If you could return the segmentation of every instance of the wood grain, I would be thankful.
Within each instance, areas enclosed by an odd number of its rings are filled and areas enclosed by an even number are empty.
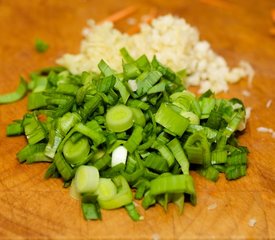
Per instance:
[[[217,183],[210,182],[193,173],[198,194],[198,203],[196,207],[186,204],[183,216],[179,216],[175,207],[170,205],[167,214],[158,206],[145,211],[139,205],[139,209],[145,218],[143,222],[132,222],[123,209],[112,211],[103,211],[103,222],[85,222],[80,211],[79,203],[69,197],[68,191],[62,188],[61,180],[44,180],[43,175],[47,167],[45,164],[21,165],[16,161],[16,152],[24,146],[25,142],[24,138],[6,138],[5,127],[14,119],[19,119],[26,111],[26,98],[14,104],[0,105],[0,239],[150,239],[155,238],[168,239],[252,239],[275,238],[275,140],[270,134],[257,132],[256,128],[262,126],[275,129],[275,101],[274,97],[275,85],[275,38],[269,35],[269,29],[274,26],[270,13],[275,6],[274,1],[270,0],[263,1],[251,0],[239,1],[235,0],[227,1],[220,0],[218,5],[208,4],[210,1],[149,0],[133,1],[129,0],[121,1],[103,0],[99,2],[94,0],[34,0],[30,1],[20,0],[0,0],[0,94],[16,89],[20,75],[26,76],[30,72],[36,69],[54,64],[56,58],[67,52],[74,53],[78,52],[82,29],[89,17],[99,21],[122,8],[138,3],[141,10],[134,15],[138,18],[154,7],[161,14],[172,13],[185,18],[200,30],[202,38],[208,40],[219,54],[223,55],[232,66],[242,59],[249,60],[257,72],[252,87],[244,80],[237,84],[231,85],[228,93],[220,94],[221,97],[237,97],[243,100],[246,106],[252,107],[252,114],[245,132],[239,141],[250,148],[248,175],[240,180],[228,182],[221,176]],[[50,44],[49,50],[44,54],[38,54],[34,49],[34,40],[39,37]],[[129,27],[125,22],[120,22],[116,25],[124,31]],[[247,224],[252,217],[257,221],[253,228]],[[247,98],[241,93],[246,89],[252,94]],[[271,107],[266,109],[266,104],[269,99],[273,100]],[[208,206],[218,204],[215,209],[209,211]],[[225,5],[219,4],[226,1]]]

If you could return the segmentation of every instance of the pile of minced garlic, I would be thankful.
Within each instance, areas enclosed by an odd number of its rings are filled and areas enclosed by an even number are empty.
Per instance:
[[[208,42],[199,39],[199,33],[197,29],[189,25],[184,19],[170,15],[166,15],[154,19],[151,24],[142,23],[140,27],[140,32],[133,35],[125,34],[114,28],[112,23],[108,22],[98,25],[92,20],[88,20],[88,27],[83,30],[84,39],[81,41],[80,53],[76,54],[66,54],[56,61],[57,63],[67,68],[74,74],[79,74],[84,71],[90,71],[99,72],[97,65],[102,58],[116,71],[122,71],[121,66],[121,56],[119,50],[124,46],[135,59],[145,53],[150,60],[155,55],[160,62],[169,67],[175,71],[186,70],[188,75],[185,85],[200,86],[199,92],[203,92],[209,89],[217,93],[228,90],[228,83],[232,83],[236,82],[242,78],[247,77],[250,82],[253,78],[254,72],[251,66],[246,61],[241,61],[238,67],[230,69],[227,64],[224,58],[215,53]]]

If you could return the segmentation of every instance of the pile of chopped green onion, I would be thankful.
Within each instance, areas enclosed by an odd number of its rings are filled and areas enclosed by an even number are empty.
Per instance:
[[[216,99],[213,93],[209,91],[198,97],[184,89],[182,82],[185,72],[176,73],[164,66],[155,58],[151,61],[144,55],[134,60],[125,49],[121,49],[123,73],[114,72],[102,59],[98,65],[101,73],[84,72],[80,75],[74,75],[62,67],[53,67],[31,74],[29,83],[28,110],[22,120],[16,120],[7,127],[7,136],[25,135],[29,143],[16,155],[21,163],[50,162],[45,178],[59,177],[64,180],[64,187],[71,187],[71,194],[81,200],[82,211],[86,220],[101,219],[101,209],[112,209],[124,207],[133,221],[142,219],[134,204],[134,199],[142,200],[142,206],[146,209],[158,203],[166,210],[169,202],[176,203],[181,214],[187,197],[192,204],[196,204],[196,191],[190,169],[197,171],[204,177],[216,182],[221,172],[228,180],[240,178],[246,174],[248,149],[237,143],[236,133],[245,121],[245,107],[239,99]]]

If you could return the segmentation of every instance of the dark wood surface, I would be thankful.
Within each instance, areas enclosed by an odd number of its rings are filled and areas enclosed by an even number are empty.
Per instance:
[[[139,17],[149,12],[152,7],[156,8],[159,14],[171,13],[183,17],[190,23],[198,28],[201,33],[201,38],[209,41],[217,52],[226,58],[232,67],[242,59],[249,61],[253,66],[256,72],[252,87],[248,86],[247,81],[243,80],[237,84],[231,85],[228,93],[218,95],[222,97],[237,97],[243,100],[247,107],[253,107],[247,128],[239,141],[250,148],[248,175],[240,180],[227,182],[222,175],[217,183],[212,183],[193,173],[198,194],[198,203],[196,207],[186,204],[183,216],[179,216],[175,207],[171,205],[166,214],[159,205],[146,211],[138,207],[145,219],[139,222],[132,222],[123,209],[112,211],[103,211],[103,220],[98,222],[84,222],[78,202],[70,198],[68,190],[63,188],[60,180],[44,180],[43,175],[47,167],[47,164],[19,165],[15,155],[25,144],[24,137],[10,138],[5,137],[5,128],[12,120],[21,118],[26,111],[26,98],[16,103],[0,106],[0,239],[86,239],[90,238],[103,239],[151,239],[156,236],[162,239],[216,239],[233,238],[252,239],[275,238],[275,140],[269,133],[259,133],[256,129],[261,126],[275,129],[275,101],[274,97],[275,85],[275,38],[269,34],[269,30],[274,24],[271,19],[271,9],[275,7],[274,1],[270,0],[261,1],[253,0],[240,1],[234,0],[229,1],[215,0],[202,1],[164,0],[119,1],[105,0],[100,1],[90,0],[31,0],[0,0],[0,94],[14,90],[18,84],[20,75],[26,76],[31,71],[54,64],[57,58],[68,52],[77,53],[81,37],[81,31],[85,26],[87,19],[92,18],[98,21],[125,7],[139,3],[140,9],[135,16]],[[45,54],[38,54],[34,49],[35,38],[42,38],[51,45]],[[124,21],[117,24],[120,29],[125,31],[129,27]],[[256,219],[256,225],[252,227],[248,226],[249,219]],[[269,99],[273,100],[271,107],[266,109],[266,104]],[[247,98],[241,93],[246,90],[252,94]],[[214,210],[207,209],[211,204],[218,204]]]

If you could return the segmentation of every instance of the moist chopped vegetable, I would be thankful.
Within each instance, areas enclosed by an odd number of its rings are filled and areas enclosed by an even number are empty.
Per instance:
[[[28,106],[29,110],[22,119],[12,122],[7,128],[7,136],[24,134],[29,142],[16,156],[21,163],[50,162],[45,178],[58,177],[63,179],[65,188],[71,185],[71,195],[80,200],[84,218],[88,220],[101,219],[101,209],[125,208],[130,217],[135,221],[143,219],[133,203],[134,199],[142,199],[142,206],[146,209],[155,204],[160,204],[166,211],[169,203],[175,203],[180,213],[183,212],[184,202],[188,200],[196,205],[196,196],[195,185],[190,172],[193,168],[204,177],[216,182],[222,172],[228,180],[240,178],[246,174],[248,149],[238,144],[235,132],[245,123],[245,107],[239,99],[216,99],[213,93],[209,91],[199,97],[184,89],[177,73],[164,66],[155,57],[150,63],[145,55],[135,60],[124,47],[121,51],[123,59],[123,72],[114,72],[103,59],[98,65],[101,73],[85,72],[76,76],[65,69],[51,68],[31,75],[29,86],[31,90]]]
[[[0,104],[5,104],[15,102],[19,100],[24,97],[27,92],[28,88],[26,81],[21,77],[19,85],[15,91],[10,93],[5,94],[1,94],[0,97]]]

